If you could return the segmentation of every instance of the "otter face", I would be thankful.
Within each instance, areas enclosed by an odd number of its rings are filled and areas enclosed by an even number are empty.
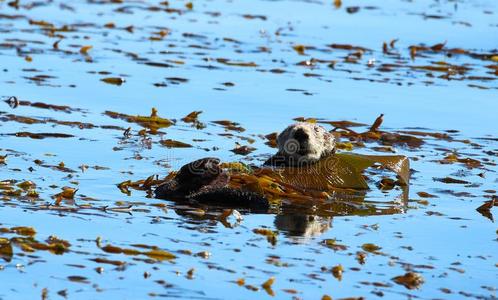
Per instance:
[[[321,125],[304,122],[300,122],[291,125],[278,135],[277,142],[279,153],[285,157],[289,165],[293,165],[296,166],[302,164],[313,163],[317,161],[321,158],[333,153],[335,149],[335,138],[332,134],[328,132]]]

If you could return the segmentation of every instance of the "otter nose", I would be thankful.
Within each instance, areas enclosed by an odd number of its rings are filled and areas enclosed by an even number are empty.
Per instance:
[[[307,133],[302,129],[297,129],[294,134],[294,138],[301,144],[302,144],[309,139],[309,137]]]

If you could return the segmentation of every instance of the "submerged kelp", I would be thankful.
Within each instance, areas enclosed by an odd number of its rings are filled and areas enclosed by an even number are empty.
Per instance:
[[[208,2],[124,1],[20,1],[0,1],[0,74],[1,97],[0,108],[0,272],[2,283],[0,298],[195,298],[199,299],[250,298],[340,299],[349,297],[382,298],[495,299],[498,258],[496,254],[497,156],[496,98],[497,56],[495,36],[498,32],[495,1],[212,1]],[[366,192],[329,194],[329,201],[320,201],[320,193],[301,198],[276,200],[276,205],[263,213],[221,206],[153,199],[152,188],[186,163],[208,156],[220,157],[226,168],[253,174],[274,151],[276,133],[294,120],[318,122],[338,135],[341,155],[406,155],[410,161],[410,194],[393,172],[374,165],[366,169],[363,177],[370,189]],[[254,177],[245,175],[232,184],[248,184]],[[259,185],[274,192],[271,177]]]

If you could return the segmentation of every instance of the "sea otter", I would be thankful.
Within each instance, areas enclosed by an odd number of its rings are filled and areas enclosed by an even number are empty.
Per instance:
[[[186,199],[204,203],[247,207],[256,209],[266,209],[270,207],[268,201],[264,196],[253,191],[232,188],[228,186],[230,175],[220,167],[220,159],[209,157],[200,159],[185,165],[181,168],[173,179],[157,187],[155,191],[156,198],[169,199]],[[289,126],[279,134],[277,138],[278,152],[267,160],[263,165],[285,167],[295,167],[313,163],[335,152],[335,137],[318,124],[299,122]]]
[[[183,166],[173,178],[158,186],[155,191],[156,198],[177,200],[185,200],[214,205],[221,205],[225,207],[248,208],[254,210],[268,210],[271,198],[293,197],[298,201],[306,201],[318,198],[323,200],[335,196],[344,197],[344,193],[352,193],[356,197],[356,192],[368,189],[368,185],[361,174],[362,170],[377,163],[397,173],[399,178],[398,184],[407,186],[409,173],[409,160],[403,156],[377,156],[346,154],[335,154],[336,140],[334,135],[318,124],[301,122],[290,125],[278,135],[277,140],[278,151],[264,163],[264,168],[255,167],[250,170],[256,174],[249,174],[224,168],[219,159],[210,157],[197,160]]]

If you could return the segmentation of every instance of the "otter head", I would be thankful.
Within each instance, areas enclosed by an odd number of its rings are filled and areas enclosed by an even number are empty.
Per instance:
[[[313,163],[324,157],[334,153],[335,149],[335,137],[320,125],[306,122],[300,122],[289,126],[277,136],[278,154],[276,155],[283,157],[285,160],[287,165],[296,166],[304,164]]]

